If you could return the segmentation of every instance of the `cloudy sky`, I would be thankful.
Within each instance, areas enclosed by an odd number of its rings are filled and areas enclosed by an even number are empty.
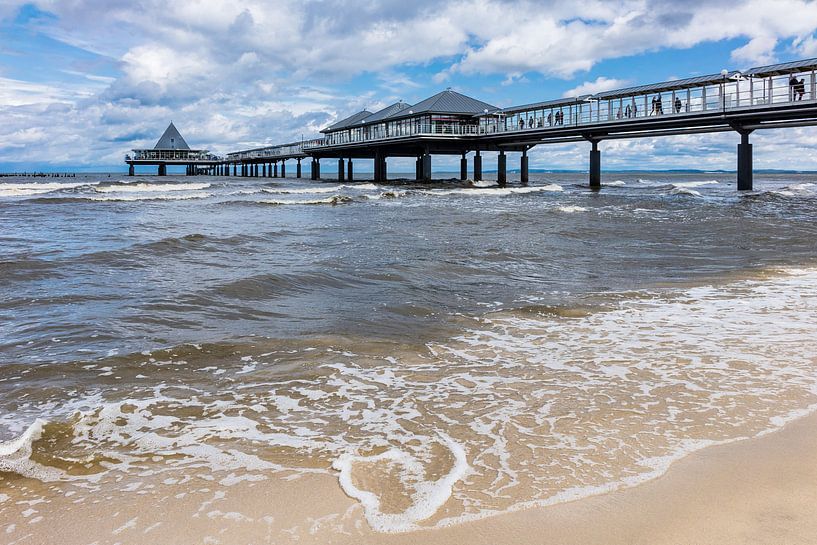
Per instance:
[[[32,2],[0,1],[0,171],[36,168],[48,169],[123,170],[123,155],[133,147],[152,147],[171,118],[191,145],[220,153],[314,136],[319,129],[364,107],[372,111],[400,99],[414,103],[448,86],[500,107],[587,92],[817,56],[817,2],[804,0],[624,0],[620,1],[426,0],[174,0],[48,0]],[[605,142],[605,168],[734,168],[735,134]],[[817,128],[770,131],[754,135],[756,168],[817,169]],[[538,146],[532,154],[531,167],[586,169],[587,145]]]

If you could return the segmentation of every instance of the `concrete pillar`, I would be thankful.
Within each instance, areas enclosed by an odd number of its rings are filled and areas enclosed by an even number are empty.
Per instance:
[[[422,156],[421,160],[422,164],[422,179],[425,181],[430,182],[432,177],[432,173],[431,169],[432,167],[431,156],[428,152]]]
[[[312,158],[310,168],[310,176],[311,180],[317,180],[316,169],[316,162],[315,158]]]
[[[338,182],[343,183],[345,180],[345,162],[343,158],[339,158],[338,161]]]
[[[301,161],[300,157],[298,160],[297,158],[296,174],[296,178],[300,179],[302,175]]]
[[[283,178],[287,177],[286,176],[286,164],[285,160],[282,160],[281,165],[281,172],[280,176]]]
[[[277,161],[273,163],[273,177],[277,178],[278,176],[278,166]]]
[[[233,176],[236,177],[238,176],[238,171],[237,173],[238,168],[237,163],[233,163]]]
[[[348,160],[347,169],[347,180],[348,182],[352,182],[354,181],[353,174],[353,162],[351,156]]]
[[[523,185],[527,185],[529,181],[529,170],[528,166],[529,162],[528,159],[527,150],[522,152],[520,164],[520,180]]]
[[[166,176],[166,164],[162,163],[158,165],[158,176]]]
[[[422,156],[418,156],[415,162],[415,180],[417,181],[421,181],[422,179]]]
[[[463,152],[460,163],[460,179],[464,181],[468,178],[467,171],[468,173],[468,168],[466,154],[468,152]]]
[[[267,165],[265,162],[262,166],[262,177],[268,177]]]
[[[316,158],[315,161],[316,176],[316,180],[320,180],[321,178],[321,173],[320,158]]]
[[[507,157],[504,151],[500,151],[498,158],[497,177],[498,184],[501,186],[505,186],[507,182]]]
[[[384,167],[385,159],[381,151],[376,151],[374,159],[374,179],[375,183],[381,183],[386,181],[385,173],[385,169]]]
[[[135,174],[135,169],[133,164],[130,164],[129,167],[129,176],[134,176]]]
[[[751,131],[741,131],[741,141],[737,148],[737,189],[741,191],[751,191],[753,188],[753,167],[752,144],[749,143],[749,135]]]
[[[381,158],[381,181],[384,183],[388,181],[387,159],[386,155],[382,155]]]
[[[590,153],[589,176],[589,182],[591,189],[599,189],[601,186],[601,153],[598,147],[598,141],[594,140],[592,142],[592,147]]]
[[[477,150],[474,157],[474,172],[473,181],[482,181],[482,158],[479,150]]]

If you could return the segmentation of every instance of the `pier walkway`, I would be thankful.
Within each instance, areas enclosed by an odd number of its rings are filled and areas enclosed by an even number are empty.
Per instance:
[[[286,175],[286,160],[297,160],[296,176],[301,177],[301,160],[311,158],[311,178],[320,178],[321,159],[338,160],[338,180],[353,180],[353,159],[374,160],[375,182],[387,179],[386,158],[391,157],[416,157],[416,179],[430,180],[432,155],[460,155],[460,177],[466,179],[469,173],[467,154],[473,152],[472,179],[482,179],[482,151],[498,152],[497,178],[500,185],[507,182],[507,153],[519,152],[521,183],[528,183],[528,150],[537,145],[573,142],[589,142],[591,146],[589,161],[589,185],[597,189],[601,183],[601,143],[607,140],[694,134],[731,131],[739,135],[737,146],[737,189],[752,190],[752,145],[748,138],[756,130],[817,125],[817,58],[799,61],[677,80],[502,108],[497,107],[448,89],[416,104],[395,103],[377,112],[360,111],[324,129],[322,137],[305,141],[234,152],[211,166],[214,174],[276,177]]]

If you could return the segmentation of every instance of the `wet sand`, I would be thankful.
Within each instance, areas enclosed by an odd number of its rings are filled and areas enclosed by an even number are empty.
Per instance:
[[[191,543],[231,544],[300,542],[305,543],[452,544],[527,544],[534,543],[634,545],[689,544],[817,544],[817,414],[789,423],[783,430],[758,438],[703,449],[675,463],[665,475],[636,487],[548,507],[524,510],[446,528],[401,534],[374,533],[367,527],[361,507],[342,493],[335,479],[327,475],[306,476],[290,481],[245,482],[229,487],[224,498],[207,488],[207,474],[196,476],[184,487],[192,491],[180,497],[168,496],[160,501],[133,493],[100,497],[97,503],[71,506],[70,498],[53,498],[46,504],[20,505],[18,509],[36,511],[15,521],[7,518],[12,512],[7,503],[0,531],[3,543]],[[9,523],[17,523],[9,533]]]

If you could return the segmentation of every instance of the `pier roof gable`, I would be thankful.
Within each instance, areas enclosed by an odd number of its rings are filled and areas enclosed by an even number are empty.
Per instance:
[[[372,112],[365,109],[339,121],[319,132],[323,133],[332,132],[352,127],[372,115]]]
[[[169,125],[160,138],[154,148],[156,150],[188,150],[192,149],[188,145],[171,120]]]
[[[403,111],[411,108],[411,105],[402,101],[399,101],[376,112],[364,120],[366,124],[377,122],[396,115]]]
[[[408,108],[391,115],[391,119],[415,116],[419,114],[437,114],[470,115],[483,114],[485,110],[492,111],[497,110],[496,106],[487,103],[459,93],[450,89],[447,89]]]
[[[753,67],[741,73],[746,76],[761,77],[798,73],[808,70],[813,70],[817,69],[817,58],[807,59],[759,67]]]

